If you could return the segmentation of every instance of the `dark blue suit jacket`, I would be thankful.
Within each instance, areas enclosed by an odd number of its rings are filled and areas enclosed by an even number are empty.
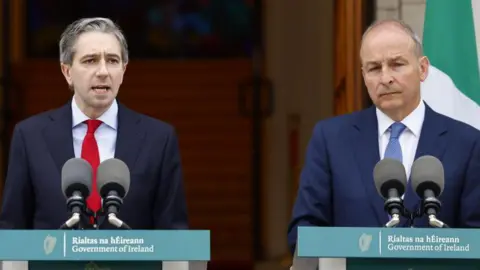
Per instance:
[[[381,227],[388,222],[388,215],[384,210],[384,200],[378,195],[373,180],[373,168],[380,159],[379,150],[377,120],[374,106],[362,111],[321,121],[315,126],[311,140],[308,146],[305,163],[301,176],[300,184],[288,233],[288,242],[292,252],[295,248],[298,226],[376,227]],[[445,187],[440,199],[442,203],[441,213],[437,217],[452,227],[480,227],[480,131],[470,126],[434,112],[430,107],[426,106],[425,117],[415,158],[425,155],[435,156],[443,163],[445,174]],[[404,205],[413,212],[419,203],[419,198],[409,185],[405,194]],[[427,227],[428,223],[426,217],[415,220],[414,227]]]
[[[58,229],[70,216],[66,207],[66,200],[61,189],[61,169],[65,162],[74,156],[72,132],[72,113],[70,100],[64,107],[34,116],[17,124],[14,131],[11,146],[7,176],[3,197],[3,205],[0,215],[0,221],[15,229]],[[118,130],[115,157],[126,163],[130,170],[131,176],[130,188],[118,217],[135,229],[184,229],[188,228],[186,202],[184,192],[181,162],[177,138],[173,127],[165,123],[133,111],[119,103],[118,114]],[[99,221],[101,229],[113,228],[100,216]]]

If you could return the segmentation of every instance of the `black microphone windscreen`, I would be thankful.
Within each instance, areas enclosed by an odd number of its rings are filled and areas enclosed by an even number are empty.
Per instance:
[[[444,187],[444,169],[442,164],[440,160],[435,157],[426,155],[419,158],[413,163],[411,172],[411,176],[412,186],[416,193],[422,198],[423,198],[425,190],[429,189],[433,191],[436,197],[439,197],[443,191]]]
[[[394,159],[386,158],[379,161],[374,168],[374,181],[377,191],[385,200],[388,199],[389,190],[393,188],[398,190],[399,196],[402,196],[405,192],[406,187],[407,183],[407,179],[406,175],[405,168],[402,163]]]
[[[130,184],[130,172],[128,166],[122,161],[118,159],[113,158],[103,161],[99,166],[97,172],[97,187],[99,192],[102,197],[106,197],[110,191],[116,191],[121,198],[125,197],[129,190]]]
[[[62,168],[61,175],[61,183],[62,191],[66,198],[72,197],[74,191],[80,191],[83,197],[85,198],[89,196],[91,191],[92,185],[92,168],[90,164],[85,160],[80,158],[72,158],[65,163]]]

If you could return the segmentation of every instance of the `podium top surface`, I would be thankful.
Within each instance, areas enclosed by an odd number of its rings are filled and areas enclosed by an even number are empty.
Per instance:
[[[453,259],[480,259],[480,229],[446,229],[424,228],[362,228],[340,227],[299,227],[297,245],[298,257],[335,258],[415,258],[432,259],[436,258]]]
[[[109,261],[210,261],[210,231],[206,230],[0,230],[0,260],[20,261]]]

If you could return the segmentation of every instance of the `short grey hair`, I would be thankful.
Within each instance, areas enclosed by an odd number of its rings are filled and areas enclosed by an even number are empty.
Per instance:
[[[61,63],[71,65],[73,61],[75,50],[74,46],[79,36],[84,33],[95,31],[113,34],[119,42],[121,46],[121,55],[123,63],[128,63],[128,49],[127,42],[119,26],[117,25],[111,20],[107,18],[96,17],[92,18],[82,18],[75,21],[69,25],[67,27],[62,34],[59,42],[60,60]]]
[[[421,41],[419,37],[415,32],[412,27],[403,21],[402,20],[394,19],[381,19],[383,20],[378,20],[376,21],[367,28],[362,37],[362,40],[361,44],[363,44],[363,42],[368,33],[375,28],[382,25],[393,25],[398,27],[406,33],[414,42],[414,52],[417,57],[421,57],[424,56],[423,51],[423,46]]]

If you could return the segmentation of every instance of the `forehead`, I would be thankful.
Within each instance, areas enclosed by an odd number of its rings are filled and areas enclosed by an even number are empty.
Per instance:
[[[373,32],[368,33],[363,42],[361,50],[361,55],[362,61],[379,61],[399,57],[406,57],[404,58],[414,57],[414,42],[408,34],[396,27],[381,27],[383,28],[371,30]]]
[[[121,56],[121,47],[119,42],[114,34],[94,31],[90,32],[84,33],[79,36],[74,46],[75,50],[76,57],[80,58],[81,57],[88,54],[113,54]]]

